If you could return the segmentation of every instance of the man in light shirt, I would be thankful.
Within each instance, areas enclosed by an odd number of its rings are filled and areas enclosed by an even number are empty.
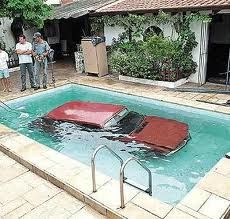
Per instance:
[[[26,89],[26,68],[29,74],[29,78],[31,86],[31,88],[36,88],[36,84],[35,83],[33,70],[32,55],[32,44],[26,41],[26,37],[24,35],[20,35],[19,38],[19,43],[16,44],[16,52],[18,55],[19,59],[19,63],[21,75],[21,81],[22,85],[21,92],[25,91]]]

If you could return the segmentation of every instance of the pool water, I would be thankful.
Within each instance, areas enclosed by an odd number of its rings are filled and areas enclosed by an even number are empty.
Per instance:
[[[13,112],[7,112],[0,108],[0,122],[5,125],[13,129],[70,157],[89,165],[92,153],[99,145],[104,144],[108,146],[117,153],[125,160],[131,156],[135,156],[141,160],[152,172],[153,186],[153,196],[163,201],[174,205],[180,201],[192,188],[212,167],[226,153],[230,151],[230,145],[229,141],[230,131],[230,116],[228,115],[200,110],[196,109],[135,96],[128,95],[90,87],[77,85],[67,85],[59,88],[12,101],[8,102],[8,105],[20,111],[29,112],[29,117],[24,116],[24,114]],[[140,145],[133,143],[126,144],[122,142],[109,140],[110,133],[100,131],[92,132],[76,127],[72,124],[64,123],[60,132],[51,134],[31,127],[31,121],[64,103],[72,100],[77,100],[97,102],[104,102],[125,105],[131,110],[147,115],[154,115],[174,119],[189,124],[191,139],[186,146],[176,153],[167,157],[160,157],[151,152],[141,149]],[[102,150],[98,155],[96,159],[96,166],[98,170],[117,179],[119,178],[119,161],[114,158],[108,151]],[[129,163],[125,172],[126,176],[140,184],[148,186],[148,174],[134,162]]]

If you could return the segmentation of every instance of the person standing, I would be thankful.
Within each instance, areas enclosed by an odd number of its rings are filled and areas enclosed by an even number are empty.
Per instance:
[[[32,44],[26,41],[26,37],[24,35],[20,35],[19,38],[19,43],[16,44],[16,52],[18,55],[19,59],[19,63],[21,75],[21,81],[22,85],[21,92],[25,91],[26,89],[26,70],[28,71],[31,88],[36,88],[36,84],[35,83],[33,70],[32,57]]]
[[[42,69],[43,71],[43,88],[46,89],[47,87],[48,69],[48,62],[47,57],[49,53],[50,47],[47,42],[43,40],[41,33],[37,32],[35,33],[34,34],[34,39],[33,50],[33,54],[35,61],[35,79],[37,87],[36,86],[35,90],[40,89],[40,75]]]
[[[1,83],[3,87],[3,91],[5,92],[6,91],[11,92],[9,77],[9,72],[7,62],[9,59],[9,57],[7,53],[3,50],[3,46],[0,44],[0,77]]]

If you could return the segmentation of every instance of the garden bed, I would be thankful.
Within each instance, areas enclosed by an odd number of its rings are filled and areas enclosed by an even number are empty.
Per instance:
[[[119,75],[119,80],[127,81],[132,82],[144,84],[148,85],[161,86],[170,88],[174,88],[184,84],[188,82],[188,78],[183,78],[178,80],[174,82],[166,81],[160,81],[147,79],[137,78],[127,76]]]

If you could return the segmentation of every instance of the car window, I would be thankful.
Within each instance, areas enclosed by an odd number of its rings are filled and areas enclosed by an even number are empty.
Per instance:
[[[106,128],[111,127],[117,125],[118,122],[125,117],[128,113],[128,109],[126,108],[124,109],[118,113],[114,115],[111,119],[106,122],[104,126]]]

